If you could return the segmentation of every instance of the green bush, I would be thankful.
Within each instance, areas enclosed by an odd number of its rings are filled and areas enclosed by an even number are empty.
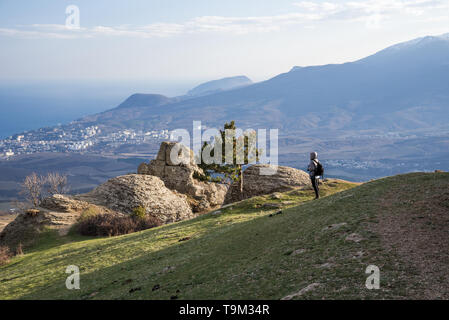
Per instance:
[[[80,221],[85,219],[96,215],[101,213],[98,207],[93,206],[89,206],[89,207],[82,211],[82,212],[78,220]]]
[[[133,214],[132,212],[131,216],[134,217],[142,219],[145,219],[146,215],[146,209],[141,206],[140,206],[133,209]]]

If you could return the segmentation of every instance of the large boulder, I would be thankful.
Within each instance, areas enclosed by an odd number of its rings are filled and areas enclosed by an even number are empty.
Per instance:
[[[195,178],[195,175],[202,176],[204,172],[194,162],[194,156],[193,151],[178,143],[174,142],[162,142],[157,157],[149,163],[143,163],[138,166],[138,174],[155,176],[160,178],[164,183],[166,187],[186,195],[191,206],[194,212],[203,212],[222,205],[228,191],[228,186],[223,184],[200,181]],[[180,159],[175,159],[177,154]]]
[[[0,235],[0,245],[5,245],[9,247],[13,250],[19,245],[28,246],[34,243],[39,235],[41,233],[49,229],[53,229],[58,230],[60,234],[65,234],[73,224],[77,221],[79,214],[74,212],[69,213],[53,212],[43,209],[31,209],[19,214],[18,214],[16,218],[4,228]]]
[[[79,199],[75,196],[55,194],[42,200],[38,208],[30,209],[25,209],[20,212],[15,219],[6,226],[0,234],[0,244],[8,246],[13,249],[20,245],[27,246],[33,244],[38,238],[40,233],[44,232],[49,229],[55,230],[61,235],[67,234],[72,226],[78,221],[83,212],[93,212],[113,214],[121,214],[102,206],[98,206]]]
[[[101,206],[107,207],[112,210],[127,214],[131,214],[136,207],[143,207],[148,214],[157,218],[163,223],[168,223],[188,219],[194,216],[190,207],[185,197],[168,189],[162,180],[157,177],[149,175],[133,174],[116,177],[109,180],[105,183],[99,186],[87,194],[76,196],[81,200]]]
[[[158,218],[163,224],[191,218],[194,216],[185,196],[169,190],[159,178],[153,176],[132,174],[113,178],[86,194],[72,196],[55,194],[44,199],[38,208],[25,210],[4,228],[0,234],[0,245],[7,245],[13,250],[20,245],[27,246],[33,244],[40,234],[49,229],[55,229],[62,235],[66,234],[86,210],[102,213],[118,215],[133,213],[134,208],[143,207],[147,213]]]
[[[54,194],[42,200],[38,208],[40,210],[61,213],[76,213],[81,214],[84,212],[92,212],[112,214],[120,214],[120,213],[105,206],[93,204],[92,202],[87,202],[86,196],[82,194],[80,195],[68,195]]]
[[[259,164],[248,167],[243,173],[243,193],[241,196],[238,183],[234,183],[231,187],[226,199],[225,203],[229,203],[257,196],[269,194],[276,192],[283,192],[311,184],[310,183],[310,179],[308,174],[303,171],[289,167],[281,166],[276,167],[264,164]],[[266,175],[266,173],[271,171],[275,174]]]

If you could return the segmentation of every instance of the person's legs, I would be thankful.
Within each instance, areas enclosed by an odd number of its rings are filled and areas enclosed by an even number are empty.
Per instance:
[[[313,176],[309,177],[311,178],[312,185],[315,192],[316,198],[316,199],[319,198],[319,190],[317,180],[315,176]]]

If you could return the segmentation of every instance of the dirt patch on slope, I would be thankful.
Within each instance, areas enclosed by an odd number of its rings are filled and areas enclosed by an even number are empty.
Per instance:
[[[33,244],[39,234],[48,229],[55,229],[62,235],[66,234],[68,229],[76,222],[80,215],[81,214],[75,212],[71,213],[51,212],[43,209],[41,210],[29,210],[24,213],[18,214],[16,218],[4,228],[4,229],[0,234],[0,245],[5,245],[13,249],[17,247],[20,244],[25,247]]]
[[[379,204],[379,222],[375,228],[380,235],[384,245],[387,249],[397,253],[408,270],[406,282],[421,284],[407,287],[407,297],[414,299],[449,299],[449,179],[436,179],[423,179],[422,183],[409,183],[405,180],[401,183],[392,185]]]

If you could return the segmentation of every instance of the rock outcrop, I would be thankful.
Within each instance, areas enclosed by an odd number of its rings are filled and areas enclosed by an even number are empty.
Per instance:
[[[222,205],[228,191],[228,186],[223,184],[200,181],[194,178],[195,173],[202,175],[202,170],[194,162],[194,156],[192,151],[178,143],[172,142],[163,142],[155,160],[151,160],[150,163],[142,163],[138,168],[138,174],[155,176],[160,178],[164,183],[167,188],[171,189],[183,194],[187,195],[189,202],[194,212],[202,212]],[[179,162],[175,157],[177,153],[179,157]]]
[[[87,201],[88,197],[84,194],[76,195],[68,195],[54,194],[42,200],[37,210],[45,211],[61,213],[75,213],[80,214],[85,211],[101,213],[110,214],[122,214],[115,210],[109,208],[103,205],[98,205]]]
[[[46,198],[41,202],[40,207],[44,208],[51,211],[62,212],[79,212],[87,209],[91,205],[84,201],[76,200],[72,197],[66,195],[56,194]]]
[[[43,199],[39,207],[34,209],[25,209],[15,217],[16,218],[5,227],[0,234],[0,244],[9,246],[11,248],[15,248],[19,243],[25,246],[31,245],[37,238],[40,233],[46,230],[51,229],[55,230],[61,235],[67,234],[72,226],[77,222],[82,213],[86,211],[111,214],[121,214],[102,206],[98,206],[76,198],[79,196],[73,196],[56,194]]]
[[[79,216],[79,213],[71,212],[52,212],[45,210],[29,210],[18,215],[15,220],[14,220],[6,226],[0,234],[0,244],[5,245],[13,249],[20,245],[27,246],[35,242],[38,235],[42,232],[48,229],[57,229],[62,235],[62,232],[66,233],[71,226],[76,222]]]
[[[120,213],[131,214],[136,207],[143,207],[149,215],[156,217],[163,223],[168,223],[188,219],[194,216],[185,196],[179,194],[170,190],[165,186],[163,181],[157,177],[149,175],[133,174],[116,177],[109,180],[105,183],[99,186],[87,194],[76,196],[81,200],[111,209]]]
[[[303,171],[287,167],[279,166],[273,175],[264,175],[261,171],[273,168],[267,165],[254,165],[247,168],[243,174],[243,192],[241,196],[238,184],[228,185],[197,180],[195,176],[203,176],[203,171],[194,162],[194,156],[192,151],[178,143],[172,142],[163,142],[156,158],[148,163],[142,163],[138,169],[138,174],[123,175],[109,180],[88,193],[74,196],[60,195],[53,195],[43,200],[39,208],[18,215],[16,219],[5,227],[0,236],[0,241],[13,246],[20,244],[26,245],[28,239],[32,240],[40,232],[48,227],[58,229],[59,233],[66,232],[74,224],[83,212],[92,211],[111,214],[132,214],[137,207],[143,207],[148,214],[157,218],[164,224],[192,218],[199,212],[204,212],[220,207],[225,204],[256,196],[286,191],[310,184],[308,174]]]
[[[226,199],[225,203],[229,203],[257,196],[269,194],[276,192],[283,192],[308,185],[310,185],[310,179],[308,174],[301,170],[283,166],[278,166],[277,169],[273,175],[262,175],[260,170],[275,169],[269,165],[256,164],[249,167],[243,172],[243,194],[241,197],[238,184],[233,184],[230,189]]]
[[[212,209],[225,204],[256,196],[279,192],[287,191],[293,188],[305,186],[310,184],[310,180],[308,174],[301,170],[282,166],[278,166],[273,175],[262,175],[260,171],[275,168],[268,165],[254,165],[247,168],[244,172],[243,195],[240,195],[238,184],[234,184],[230,187],[226,185],[216,183],[200,181],[194,178],[195,174],[202,175],[202,171],[194,162],[193,152],[187,148],[175,142],[163,142],[155,160],[151,160],[150,163],[142,163],[138,169],[138,174],[155,176],[160,178],[165,183],[166,187],[186,195],[194,212],[200,212]],[[178,155],[180,159],[174,159]]]

